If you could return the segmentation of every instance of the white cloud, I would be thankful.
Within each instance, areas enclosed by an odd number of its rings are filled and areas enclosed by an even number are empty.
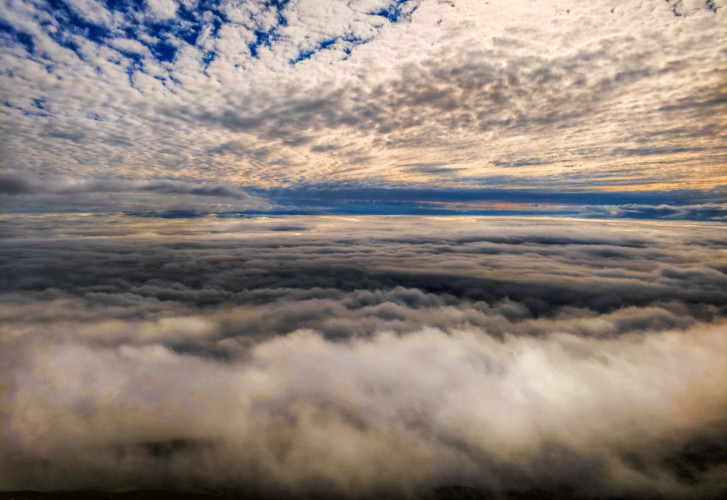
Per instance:
[[[727,377],[723,325],[699,325],[689,330],[597,340],[566,334],[495,339],[471,327],[448,334],[431,328],[401,336],[383,332],[365,340],[331,342],[308,330],[257,344],[244,362],[221,364],[180,354],[157,343],[90,346],[59,326],[55,334],[69,339],[60,344],[38,345],[22,353],[22,365],[14,367],[13,405],[8,409],[8,427],[15,437],[13,448],[31,461],[45,459],[45,474],[29,476],[9,467],[1,478],[4,488],[46,487],[63,488],[126,486],[130,480],[154,485],[162,478],[183,481],[191,476],[203,484],[242,484],[277,488],[288,493],[322,492],[354,496],[373,491],[419,491],[431,484],[465,484],[496,491],[567,483],[595,495],[619,494],[697,497],[719,491],[719,482],[707,479],[691,486],[678,481],[661,463],[696,436],[714,433],[715,419],[725,404],[725,391],[713,381]],[[193,443],[168,460],[148,454],[144,444],[174,439]],[[153,335],[179,336],[194,318],[176,318]],[[122,324],[135,341],[152,340],[135,327]],[[645,472],[631,464],[629,456],[644,461]],[[119,463],[114,453],[134,458]],[[562,461],[546,457],[550,448]],[[243,472],[249,467],[257,471],[255,478]],[[84,330],[102,333],[93,323]],[[79,474],[94,469],[94,476]]]
[[[164,19],[170,19],[174,17],[176,13],[178,6],[177,2],[174,0],[146,0],[150,11],[153,17]]]
[[[109,45],[115,48],[123,51],[136,53],[145,55],[149,54],[148,48],[143,44],[138,41],[133,39],[115,38],[110,41]]]
[[[504,495],[565,488],[589,497],[719,498],[724,492],[725,413],[727,365],[724,306],[727,302],[721,224],[474,217],[330,217],[157,219],[91,214],[5,215],[0,255],[7,263],[0,285],[4,329],[0,330],[0,374],[9,397],[0,400],[5,446],[0,449],[0,489],[158,487],[163,484],[252,488],[276,497],[286,494],[356,497],[379,496],[425,498],[435,486],[468,485]],[[95,185],[68,182],[53,189],[79,197],[85,192],[196,193],[200,197],[241,196],[220,186],[106,181]],[[16,191],[39,190],[40,186],[16,183]]]
[[[82,17],[95,24],[105,26],[112,26],[114,23],[114,15],[106,9],[102,3],[96,0],[69,0],[68,3],[75,12]]]
[[[75,33],[83,61],[69,48],[60,46],[27,5],[9,9],[12,23],[32,34],[37,49],[32,61],[17,47],[4,58],[12,72],[3,75],[13,128],[6,127],[6,160],[11,166],[39,173],[72,173],[87,176],[113,171],[130,178],[168,177],[205,179],[268,186],[356,179],[362,183],[392,185],[420,183],[436,186],[480,185],[497,176],[518,176],[531,187],[555,180],[570,188],[584,186],[709,189],[723,181],[720,128],[723,114],[724,51],[713,49],[725,41],[722,3],[715,3],[716,11],[694,3],[679,3],[676,16],[666,1],[620,3],[502,2],[412,3],[397,24],[372,14],[385,3],[293,2],[280,9],[250,2],[224,4],[230,22],[217,29],[210,15],[200,16],[198,46],[184,42],[181,30],[153,36],[138,27],[138,41],[110,41],[135,51],[156,50],[155,39],[178,47],[174,61],[154,61],[150,55],[131,69],[126,59]],[[53,113],[33,116],[33,98],[44,97]],[[417,163],[439,163],[446,167],[435,173],[406,166]],[[49,129],[65,130],[77,140],[42,132]],[[232,142],[240,146],[223,154],[211,153]],[[89,114],[106,117],[103,121],[87,122]],[[51,21],[59,33],[71,27]],[[700,174],[684,178],[683,167]],[[256,152],[270,152],[263,161]],[[308,58],[291,65],[301,55]]]

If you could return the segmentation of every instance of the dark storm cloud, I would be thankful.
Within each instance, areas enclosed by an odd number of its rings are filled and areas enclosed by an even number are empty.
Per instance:
[[[717,381],[727,377],[727,347],[724,335],[727,289],[722,225],[512,218],[328,217],[169,220],[100,216],[17,216],[2,219],[0,298],[5,305],[0,370],[8,395],[1,407],[6,428],[0,460],[0,489],[210,487],[239,487],[273,496],[426,497],[437,487],[461,485],[501,495],[563,491],[578,497],[715,497],[724,492],[727,393]]]

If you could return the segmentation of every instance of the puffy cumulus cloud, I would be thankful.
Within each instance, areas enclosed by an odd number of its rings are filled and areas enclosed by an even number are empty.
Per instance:
[[[3,218],[2,273],[3,328],[0,373],[4,386],[0,489],[158,488],[162,487],[231,488],[272,496],[432,498],[458,492],[500,496],[717,498],[725,492],[727,392],[719,382],[727,377],[726,308],[723,225],[700,223],[589,221],[547,219],[314,217],[170,220],[100,216],[7,215]]]
[[[418,1],[300,2],[151,2],[144,8],[120,10],[113,4],[57,2],[53,9],[31,2],[12,2],[4,11],[4,154],[10,167],[34,172],[99,176],[199,178],[267,187],[355,179],[368,185],[399,186],[413,183],[437,186],[495,185],[502,176],[518,177],[527,187],[556,180],[560,186],[624,189],[630,186],[711,188],[724,183],[725,46],[725,2],[668,2],[661,0],[623,2],[515,1]]]

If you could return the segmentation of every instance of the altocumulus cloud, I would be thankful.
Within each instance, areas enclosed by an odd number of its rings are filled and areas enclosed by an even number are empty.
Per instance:
[[[0,368],[5,387],[0,489],[63,489],[179,486],[238,487],[273,496],[427,497],[439,487],[461,485],[504,496],[546,491],[577,497],[629,497],[716,498],[725,492],[727,392],[719,381],[727,378],[727,339],[724,334],[727,303],[723,226],[705,223],[588,221],[508,218],[367,218],[316,217],[276,218],[167,220],[108,216],[4,216],[2,258],[7,259],[0,282],[4,319]]]
[[[49,3],[15,0],[3,10],[2,32],[4,161],[12,168],[37,174],[99,177],[200,179],[264,187],[354,180],[366,186],[498,187],[505,175],[530,188],[547,181],[572,188],[583,186],[710,189],[723,183],[725,106],[725,1],[634,0],[629,2],[503,1],[365,0],[350,2],[300,0],[267,2],[241,1],[124,2],[64,1]],[[683,168],[700,173],[685,180]]]

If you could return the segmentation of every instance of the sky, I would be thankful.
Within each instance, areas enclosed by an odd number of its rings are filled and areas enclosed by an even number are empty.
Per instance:
[[[727,498],[727,163],[727,0],[0,0],[0,498],[137,500],[142,498],[341,500],[582,500],[707,500]]]
[[[727,216],[725,188],[727,157],[727,4],[721,0],[652,0],[579,2],[560,0],[495,1],[383,0],[342,1],[82,0],[25,1],[3,0],[0,23],[2,46],[2,202],[6,211],[32,212],[102,210],[166,215],[232,212],[302,213],[553,214],[578,216],[724,220]]]

